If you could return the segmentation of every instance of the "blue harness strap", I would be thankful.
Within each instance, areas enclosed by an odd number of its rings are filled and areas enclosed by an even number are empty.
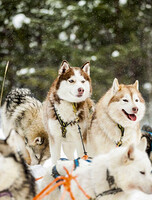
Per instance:
[[[80,157],[74,160],[74,169],[76,169],[79,165],[79,161]],[[90,159],[88,159],[84,161],[91,163],[93,161]]]
[[[68,159],[66,158],[60,158],[61,161],[68,161]]]
[[[53,178],[57,178],[57,177],[61,176],[58,172],[56,166],[56,164],[52,169],[52,174]],[[76,158],[78,159],[74,159],[74,171],[79,165],[79,163],[80,157]],[[68,159],[64,158],[60,158],[61,161],[68,161]],[[93,161],[90,159],[88,159],[84,161],[91,163]],[[62,181],[62,179],[55,182],[57,182],[57,183],[61,181]],[[59,186],[59,190],[60,188],[62,186]]]
[[[79,161],[80,157],[76,159],[74,159],[74,171],[79,165]]]
[[[55,179],[56,178],[59,176],[60,176],[60,175],[57,170],[56,165],[52,168],[52,175]]]
[[[145,132],[149,133],[152,137],[152,132],[146,131]]]
[[[93,161],[88,159],[86,161],[90,163]]]

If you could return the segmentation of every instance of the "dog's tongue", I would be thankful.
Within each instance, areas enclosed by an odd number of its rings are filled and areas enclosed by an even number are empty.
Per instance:
[[[136,115],[132,114],[128,114],[129,119],[133,121],[136,121]]]

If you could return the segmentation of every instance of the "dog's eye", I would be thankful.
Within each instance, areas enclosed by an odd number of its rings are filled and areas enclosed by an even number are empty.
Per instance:
[[[140,100],[137,99],[134,101],[138,102]]]
[[[74,83],[74,80],[70,79],[69,81],[70,83]]]
[[[144,171],[140,171],[141,174],[144,175],[145,175],[145,172]]]
[[[83,83],[85,83],[85,80],[80,81]]]
[[[128,102],[128,100],[127,99],[123,99],[124,102]]]

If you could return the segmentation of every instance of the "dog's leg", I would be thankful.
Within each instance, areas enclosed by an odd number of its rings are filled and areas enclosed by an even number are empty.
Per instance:
[[[59,138],[55,138],[53,139],[55,140],[50,142],[51,145],[50,146],[51,158],[52,164],[56,164],[57,160],[61,159],[60,158],[61,148],[61,138],[57,137]]]
[[[75,146],[72,142],[72,145],[71,143],[67,143],[62,145],[63,149],[63,150],[65,154],[69,160],[73,160],[74,158],[74,154]]]
[[[84,156],[84,152],[82,144],[80,140],[76,142],[76,148],[78,156],[79,157],[80,157]],[[85,145],[85,144],[84,143],[84,145]],[[86,146],[85,147],[86,149]]]

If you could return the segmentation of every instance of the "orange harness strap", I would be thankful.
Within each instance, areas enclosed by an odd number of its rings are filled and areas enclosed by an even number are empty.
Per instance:
[[[42,190],[38,195],[33,198],[33,200],[40,200],[42,199],[53,191],[58,187],[61,185],[65,186],[64,187],[64,190],[62,195],[61,200],[65,200],[64,199],[66,192],[69,192],[70,196],[72,200],[76,200],[75,199],[72,193],[71,188],[71,182],[73,179],[76,183],[78,187],[88,199],[92,198],[88,195],[86,193],[80,185],[77,180],[76,181],[77,176],[73,176],[71,172],[71,175],[68,170],[64,167],[64,169],[66,172],[68,176],[67,177],[63,176],[58,177],[55,179]],[[59,181],[60,179],[60,182],[58,182],[53,186],[52,185],[56,182],[57,181]],[[51,188],[50,189],[51,185],[53,187]]]
[[[43,176],[42,176],[38,178],[35,178],[35,181],[37,181],[43,178]]]

